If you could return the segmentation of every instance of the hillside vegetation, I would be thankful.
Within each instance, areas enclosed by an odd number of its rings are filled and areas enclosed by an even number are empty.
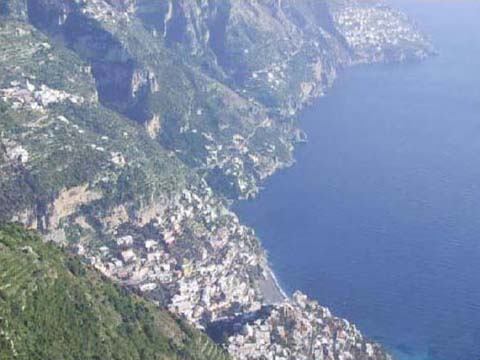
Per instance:
[[[15,225],[8,225],[0,228],[0,359],[51,359],[103,359],[223,359],[227,358],[208,338],[168,314],[116,284],[101,277],[99,273],[86,267],[75,257],[70,256],[56,246],[43,243],[38,236]]]

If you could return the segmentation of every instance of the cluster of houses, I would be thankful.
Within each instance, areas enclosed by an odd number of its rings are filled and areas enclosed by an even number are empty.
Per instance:
[[[263,304],[263,295],[258,286],[253,285],[258,277],[264,276],[267,268],[266,260],[252,231],[241,225],[236,216],[225,210],[223,203],[218,200],[204,184],[205,190],[191,189],[185,190],[173,199],[160,200],[154,205],[139,213],[136,225],[151,229],[148,240],[134,232],[117,235],[114,246],[103,246],[99,249],[85,249],[83,245],[78,247],[78,252],[89,257],[91,263],[106,275],[117,279],[127,285],[134,286],[155,299],[156,291],[161,289],[163,294],[168,293],[166,304],[171,311],[182,316],[200,327],[216,319],[235,313],[257,311]],[[189,253],[192,249],[192,243],[196,243],[195,254]]]
[[[288,70],[288,66],[287,61],[281,63],[277,63],[273,64],[267,68],[255,71],[251,75],[251,79],[255,81],[261,81],[267,84],[273,90],[278,90],[281,86],[285,85],[286,80],[287,76],[286,74]]]
[[[275,360],[375,360],[381,359],[386,360],[391,359],[379,346],[366,340],[355,327],[345,320],[333,317],[328,309],[320,306],[317,302],[310,300],[298,291],[293,295],[292,299],[273,307],[268,316],[247,322],[238,333],[230,337],[228,341],[228,351],[240,360],[252,360],[256,359]]]
[[[82,5],[81,11],[88,16],[101,22],[107,23],[110,22],[114,24],[119,21],[125,21],[130,22],[131,14],[135,12],[135,1],[122,1],[122,11],[118,11],[115,7],[108,2],[103,0],[83,0],[78,2]],[[65,16],[61,19],[58,20],[65,21]],[[116,3],[120,6],[120,1]]]
[[[0,89],[0,98],[5,102],[10,103],[14,110],[32,110],[44,112],[47,107],[52,104],[63,102],[67,100],[74,104],[80,104],[84,102],[84,98],[76,95],[70,94],[64,91],[53,89],[44,84],[43,84],[38,87],[31,83],[30,83],[28,79],[23,82],[17,81],[12,81],[9,88]]]
[[[258,194],[259,190],[258,186],[259,180],[263,180],[275,173],[278,169],[287,166],[277,157],[277,146],[270,141],[266,140],[260,146],[257,138],[256,140],[257,133],[277,126],[272,119],[266,117],[263,121],[253,128],[250,134],[234,134],[229,141],[225,145],[215,140],[211,134],[206,133],[202,133],[206,143],[204,147],[206,154],[204,166],[208,169],[221,169],[231,182],[234,188],[238,190],[241,198],[253,198]],[[285,140],[283,145],[287,147],[287,151],[293,152],[293,145]],[[286,136],[291,129],[284,130]],[[282,140],[281,135],[277,135],[280,141]]]
[[[427,45],[426,39],[416,28],[412,26],[407,17],[403,14],[395,11],[388,6],[380,5],[378,6],[349,6],[344,8],[340,11],[335,13],[334,17],[338,28],[350,46],[355,50],[360,61],[367,62],[380,60],[382,56],[385,56],[385,51],[389,49],[401,49],[403,45]]]

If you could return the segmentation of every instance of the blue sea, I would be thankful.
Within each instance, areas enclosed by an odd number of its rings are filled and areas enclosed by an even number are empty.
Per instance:
[[[272,265],[283,287],[289,292],[299,289],[332,309],[334,313],[355,322],[366,335],[379,341],[401,360],[480,360],[480,1],[396,0],[395,4],[406,11],[432,39],[440,55],[419,63],[363,66],[345,70],[329,93],[301,114],[299,122],[310,138],[308,144],[300,146],[296,153],[297,164],[277,174],[265,184],[265,189],[256,200],[237,204],[236,209],[243,221],[255,228],[269,254]]]

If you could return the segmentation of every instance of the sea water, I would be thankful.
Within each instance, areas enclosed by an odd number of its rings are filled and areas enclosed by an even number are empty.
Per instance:
[[[431,37],[440,55],[419,63],[361,66],[344,71],[328,94],[301,114],[299,122],[310,138],[308,144],[300,146],[296,153],[297,164],[277,174],[265,184],[265,189],[256,200],[237,204],[236,209],[243,221],[255,228],[269,254],[272,265],[286,291],[301,290],[330,308],[336,314],[352,321],[368,336],[381,342],[401,360],[480,360],[480,1],[397,0],[396,5],[402,7]]]

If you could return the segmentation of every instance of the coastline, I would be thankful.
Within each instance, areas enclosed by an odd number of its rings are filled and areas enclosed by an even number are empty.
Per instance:
[[[267,303],[273,305],[277,304],[282,303],[290,298],[281,286],[277,277],[271,267],[268,264],[265,270],[265,279],[259,280],[259,285],[262,292]]]

